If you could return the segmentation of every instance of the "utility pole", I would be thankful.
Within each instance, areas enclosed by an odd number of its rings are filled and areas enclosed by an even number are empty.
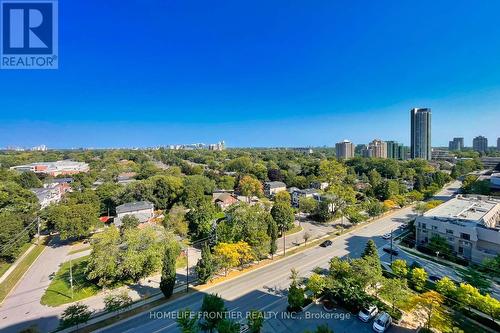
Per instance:
[[[37,217],[37,230],[38,228],[37,233],[37,245],[41,244],[40,243],[40,217]]]
[[[188,293],[189,289],[189,251],[188,253],[189,245],[186,249],[186,293]]]
[[[283,224],[282,228],[283,242],[283,256],[287,255],[286,254],[286,236],[285,227]]]
[[[390,249],[391,247],[390,259],[391,265],[393,261],[393,231],[391,228],[391,238],[390,236],[391,241],[391,245]]]
[[[73,284],[72,267],[72,260],[70,257],[70,277],[69,282],[70,280],[71,294],[71,295],[72,300],[74,295],[73,290]]]

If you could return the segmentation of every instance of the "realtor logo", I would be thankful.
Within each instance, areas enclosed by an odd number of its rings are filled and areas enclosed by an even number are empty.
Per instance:
[[[58,4],[57,0],[0,0],[1,35],[0,64],[0,69],[58,69]]]

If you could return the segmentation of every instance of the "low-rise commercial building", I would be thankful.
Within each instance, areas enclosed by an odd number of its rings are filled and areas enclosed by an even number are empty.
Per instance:
[[[14,166],[9,169],[16,170],[22,172],[30,172],[47,174],[52,176],[67,175],[76,174],[89,171],[89,166],[87,163],[68,160],[61,160],[63,161],[49,162],[38,162],[24,165]]]
[[[493,258],[500,253],[500,199],[486,196],[464,196],[460,195],[450,200],[416,218],[416,237],[417,245],[426,246],[434,236],[440,236],[446,240],[454,254],[459,257],[476,263],[480,263],[487,258]]]

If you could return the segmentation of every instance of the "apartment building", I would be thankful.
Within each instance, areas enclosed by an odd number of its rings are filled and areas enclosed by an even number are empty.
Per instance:
[[[462,258],[476,263],[480,263],[486,258],[493,258],[500,253],[500,199],[491,197],[474,195],[467,196],[460,195],[448,201],[416,218],[416,240],[418,245],[426,245],[435,235],[445,238],[454,254]]]

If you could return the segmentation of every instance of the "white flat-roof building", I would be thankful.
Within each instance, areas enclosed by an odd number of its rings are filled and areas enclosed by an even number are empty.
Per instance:
[[[84,162],[80,162],[69,160],[61,160],[63,161],[47,162],[37,162],[24,165],[14,166],[9,169],[16,170],[22,172],[31,172],[48,174],[52,176],[67,175],[75,174],[83,172],[88,172],[89,168],[88,164]]]
[[[430,210],[423,215],[416,218],[416,237],[417,245],[426,245],[435,235],[445,238],[453,251],[457,256],[479,264],[484,258],[492,258],[500,253],[500,199],[491,197],[474,195],[466,196],[459,195],[435,208]]]

